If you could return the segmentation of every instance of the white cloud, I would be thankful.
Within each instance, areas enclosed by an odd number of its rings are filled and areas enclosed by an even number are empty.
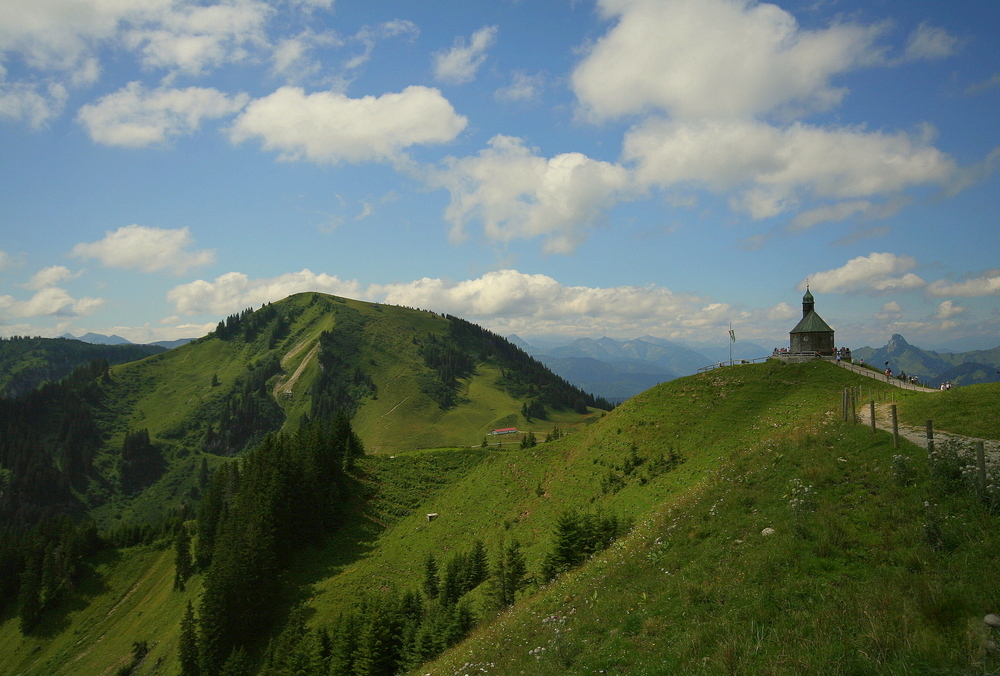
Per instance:
[[[807,30],[799,27],[794,17],[774,4],[727,0],[600,0],[599,5],[604,16],[616,22],[597,42],[572,74],[572,85],[585,115],[598,120],[657,110],[666,111],[673,119],[712,118],[743,118],[778,111],[809,111],[829,109],[839,103],[846,91],[831,84],[832,77],[881,59],[881,50],[874,44],[884,27],[837,23],[824,30]]]
[[[391,21],[382,23],[376,26],[366,26],[361,29],[351,38],[351,42],[360,42],[364,47],[363,52],[352,57],[344,65],[344,69],[348,71],[358,68],[369,61],[378,40],[401,36],[406,36],[412,39],[419,35],[419,29],[412,21],[396,19]]]
[[[44,126],[62,110],[66,97],[65,89],[55,86],[49,87],[45,93],[41,93],[39,87],[32,83],[5,83],[0,76],[0,118],[5,118],[16,121],[25,121],[33,128],[38,129]]]
[[[283,87],[266,97],[252,101],[235,121],[230,132],[234,144],[259,137],[265,150],[279,150],[282,159],[306,159],[321,163],[384,161],[398,161],[404,159],[403,149],[413,145],[446,143],[454,139],[467,125],[467,119],[457,114],[438,89],[411,85],[401,92],[353,99],[336,92],[318,92],[307,95],[301,87]]]
[[[126,44],[141,53],[141,62],[147,67],[174,70],[198,76],[211,67],[216,67],[224,63],[245,60],[249,55],[247,47],[266,45],[264,28],[268,18],[274,10],[266,3],[253,0],[229,0],[207,6],[192,2],[172,4],[169,11],[160,12],[148,21],[134,24],[123,36]]]
[[[890,301],[883,305],[880,312],[873,315],[874,318],[882,321],[898,321],[902,316],[903,310],[897,301]]]
[[[767,311],[765,317],[770,320],[779,320],[794,318],[798,312],[785,302],[782,301]]]
[[[12,266],[12,259],[10,255],[4,251],[0,249],[0,271],[4,271]]]
[[[965,308],[956,304],[950,300],[945,300],[940,303],[935,318],[939,320],[948,320],[965,312]]]
[[[279,300],[296,293],[313,291],[354,298],[360,297],[360,285],[355,281],[344,281],[324,273],[316,274],[306,268],[299,272],[266,279],[251,279],[243,273],[231,272],[218,277],[212,282],[200,280],[174,287],[167,294],[167,300],[174,304],[177,313],[183,315],[209,314],[223,316],[248,308]]]
[[[960,282],[950,282],[943,280],[939,280],[931,284],[928,289],[928,293],[933,296],[945,296],[976,297],[1000,294],[1000,269],[986,270],[979,277]]]
[[[128,147],[138,147],[164,143],[170,137],[196,132],[203,119],[216,119],[237,113],[247,104],[249,97],[245,94],[230,96],[211,88],[191,87],[184,89],[160,88],[149,91],[137,82],[131,82],[123,88],[102,98],[95,104],[83,105],[76,118],[87,130],[92,139],[98,143]]]
[[[485,51],[494,44],[497,31],[497,26],[488,26],[480,29],[473,34],[467,46],[463,37],[456,38],[453,47],[449,50],[438,52],[434,57],[434,75],[437,80],[452,84],[461,84],[469,82],[475,78],[476,72],[486,58]]]
[[[498,135],[490,139],[488,147],[475,156],[449,160],[447,168],[434,175],[430,181],[449,190],[452,199],[444,215],[452,225],[452,240],[464,238],[467,225],[474,220],[482,223],[485,236],[492,241],[508,242],[515,239],[545,238],[545,251],[570,254],[583,239],[607,208],[628,195],[630,189],[628,173],[622,166],[591,159],[579,153],[564,153],[549,159],[537,155],[518,138]]]
[[[107,233],[103,239],[92,243],[80,243],[74,246],[71,255],[82,258],[98,258],[106,267],[135,268],[147,272],[155,272],[165,270],[181,274],[193,268],[214,262],[215,255],[213,250],[188,250],[193,240],[187,227],[171,230],[132,224]]]
[[[55,265],[42,269],[34,275],[25,286],[25,288],[38,291],[50,287],[57,286],[60,282],[73,276],[69,269],[63,266]]]
[[[953,55],[958,44],[958,39],[951,35],[944,29],[930,26],[925,21],[909,35],[904,54],[904,60],[938,59]]]
[[[0,296],[0,320],[10,317],[19,318],[45,317],[49,316],[62,317],[75,317],[91,314],[103,305],[104,299],[87,297],[74,299],[62,288],[51,286],[38,290],[28,301],[18,301],[10,295]]]
[[[657,286],[600,288],[564,285],[547,275],[523,273],[508,269],[488,273],[477,279],[456,282],[426,278],[407,283],[369,286],[366,297],[381,299],[387,303],[423,308],[470,318],[503,333],[530,331],[537,334],[554,333],[585,335],[639,335],[649,331],[676,337],[694,334],[708,327],[723,326],[731,316],[730,306],[723,304],[706,304],[703,298],[675,293],[665,288]]]
[[[810,287],[818,292],[842,292],[863,290],[882,292],[905,290],[924,287],[926,283],[918,276],[908,271],[916,266],[916,260],[909,256],[900,256],[890,253],[873,253],[868,256],[860,256],[850,260],[842,267],[812,274],[809,278]],[[804,289],[806,284],[802,283],[799,289]]]
[[[754,121],[721,121],[677,122],[653,118],[630,130],[624,140],[623,158],[634,163],[638,184],[664,187],[692,184],[720,192],[732,191],[730,206],[755,218],[767,218],[798,207],[805,199],[852,200],[846,205],[818,207],[811,215],[803,216],[803,225],[814,224],[838,215],[849,215],[875,207],[863,204],[858,198],[893,195],[911,187],[928,184],[948,184],[957,171],[953,159],[929,144],[931,129],[922,130],[920,134],[870,132],[857,128],[825,129],[796,122],[785,129]]]
[[[496,90],[494,95],[497,100],[510,102],[523,101],[532,101],[539,98],[545,79],[544,75],[540,73],[529,75],[522,70],[513,71],[511,85]]]

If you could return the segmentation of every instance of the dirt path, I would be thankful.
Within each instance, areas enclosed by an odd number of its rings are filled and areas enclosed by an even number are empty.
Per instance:
[[[996,460],[1000,460],[1000,441],[955,434],[945,431],[934,429],[933,434],[935,443],[939,443],[949,440],[956,440],[963,443],[971,443],[982,441],[987,454]],[[900,436],[925,449],[927,445],[926,429],[905,424],[900,422],[898,428]],[[892,432],[890,403],[876,404],[876,428],[885,431]],[[866,403],[860,406],[858,413],[862,423],[870,426],[870,405]]]
[[[844,361],[839,361],[838,365],[855,373],[878,380],[903,389],[921,392],[939,392],[939,389],[929,388],[902,381],[895,377],[886,378],[883,374],[861,366]]]
[[[284,393],[290,393],[302,373],[320,349],[318,342],[307,355],[302,360],[295,371],[287,380],[283,381],[279,380],[274,389],[273,396],[277,398]],[[282,361],[284,362],[293,353],[289,353]],[[301,345],[294,350],[296,353],[301,347]]]

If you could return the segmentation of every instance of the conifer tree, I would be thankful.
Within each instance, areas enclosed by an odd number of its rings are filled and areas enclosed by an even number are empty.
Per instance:
[[[181,670],[181,676],[200,676],[201,672],[199,666],[199,653],[197,633],[197,621],[194,614],[192,603],[188,600],[186,611],[181,623],[178,651]]]
[[[433,599],[437,598],[440,590],[439,585],[438,570],[436,562],[432,554],[428,554],[424,567],[424,579],[423,583],[424,591],[428,598]]]
[[[178,591],[183,591],[185,587],[185,583],[192,573],[191,542],[190,536],[185,525],[181,524],[175,539],[175,568],[174,589]]]

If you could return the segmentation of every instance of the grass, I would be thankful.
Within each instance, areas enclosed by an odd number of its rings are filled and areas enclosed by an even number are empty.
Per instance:
[[[934,393],[923,393],[908,399],[900,406],[899,415],[902,421],[915,426],[923,426],[927,419],[933,419],[935,428],[958,434],[988,439],[1000,439],[1000,384],[991,383],[972,385]]]
[[[432,552],[439,560],[481,538],[492,556],[503,541],[520,540],[531,571],[538,571],[559,514],[569,509],[602,509],[635,519],[634,530],[610,549],[548,585],[533,584],[502,616],[484,609],[481,588],[471,594],[481,622],[470,638],[414,673],[583,674],[871,674],[986,673],[1000,669],[997,658],[984,652],[982,615],[1000,610],[1000,591],[992,574],[1000,544],[1000,521],[969,496],[934,482],[921,453],[906,443],[896,452],[887,434],[840,422],[842,388],[856,384],[885,388],[828,364],[766,364],[728,368],[666,383],[633,398],[605,417],[576,427],[565,438],[524,450],[450,449],[365,457],[360,464],[368,494],[340,535],[300,556],[287,579],[311,611],[311,625],[326,626],[365,592],[419,588],[423,559]],[[138,673],[174,673],[177,626],[189,594],[197,594],[197,578],[186,593],[168,592],[172,579],[170,553],[138,548],[99,565],[101,585],[48,636],[20,639],[13,618],[0,627],[0,660],[0,672],[39,674],[90,649],[76,673],[99,673],[130,654],[133,640],[149,640],[152,651]],[[912,482],[898,482],[892,455],[901,452],[912,456]],[[657,471],[657,458],[674,453],[684,461],[668,471]],[[134,588],[128,612],[109,611]]]

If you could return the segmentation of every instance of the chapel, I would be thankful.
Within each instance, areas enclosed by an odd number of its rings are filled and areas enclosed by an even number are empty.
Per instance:
[[[833,356],[835,348],[834,331],[819,315],[815,310],[815,300],[810,291],[807,282],[807,289],[802,299],[802,318],[790,332],[790,353],[813,353],[825,356]]]

